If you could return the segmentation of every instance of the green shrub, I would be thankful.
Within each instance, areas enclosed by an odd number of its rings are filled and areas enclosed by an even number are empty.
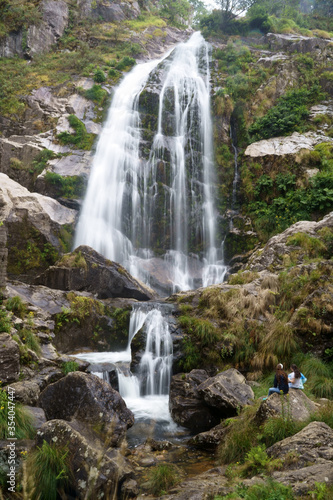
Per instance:
[[[65,177],[56,173],[48,171],[45,175],[45,182],[57,188],[57,196],[65,198],[76,198],[81,196],[84,194],[85,186],[85,182],[82,176],[71,176]]]
[[[246,486],[242,483],[241,483],[235,487],[235,491],[224,496],[215,496],[213,500],[239,500],[240,498],[246,500],[294,500],[294,496],[292,490],[290,486],[286,486],[280,483],[274,481],[269,479],[263,484],[261,483],[250,486]]]
[[[2,310],[0,310],[0,333],[10,333],[11,328],[11,324],[10,319],[7,314],[6,311]]]
[[[277,104],[271,108],[262,118],[259,118],[250,126],[249,131],[252,142],[259,140],[281,135],[285,135],[297,129],[302,130],[304,122],[309,117],[309,113],[307,106],[320,100],[323,96],[318,85],[313,85],[311,88],[305,87],[288,91],[279,99]]]
[[[75,361],[70,361],[63,363],[61,368],[62,372],[66,375],[69,373],[77,371],[79,368],[79,364]]]
[[[108,76],[112,78],[114,78],[118,76],[119,76],[119,72],[115,69],[114,68],[110,68],[108,72]]]
[[[136,64],[136,62],[134,58],[128,56],[124,56],[116,65],[116,69],[121,71],[128,67],[131,67]]]
[[[95,134],[88,134],[85,125],[74,115],[70,115],[68,118],[69,123],[72,128],[74,128],[75,132],[73,135],[67,132],[63,132],[57,135],[57,139],[58,139],[60,143],[65,145],[72,144],[81,149],[90,150],[93,144],[95,138]]]
[[[88,99],[92,100],[93,101],[97,104],[102,105],[105,101],[108,95],[107,91],[104,89],[99,85],[92,85],[94,86],[84,92],[84,96]]]
[[[12,311],[15,315],[21,318],[25,315],[27,311],[27,307],[19,296],[16,296],[9,298],[6,303],[6,308],[8,311]]]
[[[39,500],[41,497],[44,500],[58,500],[60,491],[67,485],[70,472],[68,454],[68,450],[63,447],[58,447],[48,444],[44,439],[42,446],[34,450],[28,455],[27,464],[27,470],[29,478],[33,478],[33,482],[29,497],[32,500]]]
[[[103,70],[99,68],[99,69],[96,70],[94,74],[93,79],[96,83],[102,83],[106,81],[106,79],[105,74]]]

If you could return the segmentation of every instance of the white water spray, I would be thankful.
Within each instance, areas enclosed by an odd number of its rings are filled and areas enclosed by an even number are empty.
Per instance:
[[[158,260],[164,271],[164,288],[169,287],[168,291],[187,290],[196,286],[213,284],[223,281],[226,269],[223,264],[220,245],[216,243],[216,219],[213,164],[212,125],[210,114],[209,57],[210,48],[199,32],[195,33],[188,42],[179,44],[170,55],[160,60],[137,65],[124,79],[116,90],[105,126],[100,137],[76,234],[75,245],[89,245],[108,258],[122,264],[136,277],[153,286],[150,278]],[[150,152],[143,153],[145,144],[142,135],[142,112],[144,97],[147,88],[160,95],[156,103],[158,116],[155,133],[151,141]]]

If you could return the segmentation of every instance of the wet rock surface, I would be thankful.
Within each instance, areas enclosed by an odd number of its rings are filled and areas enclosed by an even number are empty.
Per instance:
[[[0,336],[0,380],[4,383],[13,382],[18,380],[20,371],[20,355],[18,343],[13,340],[9,334],[5,333],[1,333]]]
[[[66,260],[62,259],[57,265],[51,267],[36,279],[36,284],[43,285],[51,288],[63,290],[84,290],[96,294],[98,298],[105,299],[111,297],[115,297],[132,298],[143,301],[152,299],[155,295],[153,291],[135,279],[119,264],[110,261],[91,248],[86,246],[79,246],[71,256],[67,256]],[[75,257],[79,255],[83,257],[85,265],[82,260],[82,266],[76,268]],[[70,264],[66,266],[66,261]]]
[[[39,404],[44,409],[47,420],[57,419],[61,419],[70,421],[74,419],[89,426],[100,426],[101,430],[105,433],[112,430],[111,444],[118,445],[123,438],[127,429],[133,425],[134,419],[132,412],[128,409],[125,403],[117,391],[113,390],[110,385],[105,382],[94,375],[78,372],[74,372],[69,374],[59,381],[48,386],[40,395]]]

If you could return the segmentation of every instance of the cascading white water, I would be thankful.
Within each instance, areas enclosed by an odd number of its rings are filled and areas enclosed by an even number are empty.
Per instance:
[[[76,357],[87,360],[92,364],[101,366],[102,363],[113,364],[117,367],[118,375],[119,392],[124,399],[128,407],[133,411],[136,421],[154,421],[161,426],[176,427],[172,420],[168,407],[169,391],[172,370],[173,346],[168,324],[160,309],[147,304],[143,304],[133,309],[130,320],[128,343],[127,349],[123,352],[97,353],[88,353],[76,354]],[[134,336],[143,329],[145,335],[145,349],[135,374],[131,373],[129,367],[131,359],[131,344]],[[92,373],[109,382],[109,373],[105,371]]]
[[[124,79],[116,90],[105,126],[100,137],[76,234],[75,246],[83,244],[91,246],[108,258],[122,264],[135,276],[153,286],[152,279],[153,269],[159,266],[165,276],[161,288],[168,288],[166,292],[191,289],[196,285],[208,285],[223,281],[226,269],[222,262],[221,249],[216,243],[216,219],[213,162],[212,127],[210,114],[209,57],[210,50],[200,33],[194,33],[188,42],[179,44],[171,54],[160,60],[137,65]],[[147,92],[153,102],[155,95],[157,120],[150,122],[149,128],[155,127],[146,152],[147,139],[142,137],[143,119],[153,112],[144,105]]]

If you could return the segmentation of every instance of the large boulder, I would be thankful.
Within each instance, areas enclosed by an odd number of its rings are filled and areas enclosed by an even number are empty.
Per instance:
[[[279,156],[294,155],[304,149],[307,150],[313,150],[316,145],[325,142],[333,142],[333,140],[325,135],[320,133],[309,132],[302,134],[296,132],[286,137],[276,137],[252,143],[246,149],[244,155],[252,158],[256,158],[266,156]]]
[[[280,394],[274,393],[262,402],[256,414],[256,418],[260,423],[272,417],[283,415],[296,421],[306,421],[317,409],[316,404],[307,397],[302,390],[294,389],[290,389],[288,394],[285,396],[281,396]]]
[[[18,380],[20,372],[20,355],[18,343],[13,340],[9,334],[5,333],[1,333],[0,336],[0,379],[2,383],[7,383],[12,382]]]
[[[315,488],[315,483],[324,483],[328,485],[333,484],[333,430],[326,424],[322,422],[312,422],[296,434],[277,443],[267,449],[267,453],[271,457],[288,460],[288,470],[284,471],[277,471],[272,474],[273,479],[287,485],[291,485],[295,494],[300,495],[304,495],[310,490]],[[293,459],[289,460],[292,455]]]
[[[54,199],[35,193],[31,193],[25,188],[4,174],[0,173],[0,217],[6,223],[7,229],[8,263],[8,273],[18,274],[26,272],[35,273],[36,269],[45,269],[49,264],[54,262],[54,257],[63,247],[63,234],[68,234],[68,228],[74,224],[78,212],[63,206]]]
[[[112,389],[110,385],[94,375],[80,372],[73,372],[55,383],[50,385],[41,393],[39,401],[40,405],[44,410],[47,419],[61,419],[69,421],[76,420],[84,424],[89,427],[98,426],[102,433],[112,432],[111,443],[118,446],[124,436],[127,429],[132,426],[134,422],[134,418],[132,413],[128,408],[118,392]]]
[[[313,221],[301,221],[297,222],[281,233],[269,239],[264,247],[254,252],[250,258],[247,265],[248,269],[252,271],[262,271],[273,266],[275,270],[282,270],[285,268],[282,257],[289,254],[296,249],[294,245],[288,245],[288,238],[298,233],[305,233],[312,237],[317,237],[318,231],[326,227],[332,229],[333,227],[333,211],[317,222]],[[297,249],[302,250],[299,246]]]
[[[198,393],[208,406],[218,409],[219,412],[222,418],[227,418],[236,415],[241,408],[252,403],[254,399],[254,393],[250,386],[246,384],[246,378],[237,370],[232,368],[209,378],[199,385],[197,389]]]
[[[97,442],[92,443],[87,441],[83,436],[68,423],[62,420],[52,420],[47,422],[38,430],[36,438],[36,445],[40,447],[45,441],[54,447],[68,450],[69,464],[70,470],[74,472],[69,476],[69,483],[71,496],[75,491],[75,498],[84,500],[83,499],[87,498],[87,492],[93,494],[95,498],[114,498],[124,481],[131,478],[133,473],[127,462],[119,453],[116,455],[104,449]]]
[[[41,275],[36,278],[35,283],[46,286],[50,288],[64,290],[84,290],[96,294],[98,298],[103,299],[115,297],[132,298],[143,301],[152,299],[155,295],[153,291],[134,278],[120,265],[105,258],[100,254],[88,246],[79,246],[72,254],[67,254],[53,266],[49,268]]]
[[[217,425],[220,421],[218,413],[208,406],[200,396],[197,389],[201,383],[208,379],[208,373],[204,370],[193,370],[187,374],[181,374],[173,375],[170,386],[170,393],[169,406],[172,418],[179,424],[189,429],[194,433],[198,433],[206,431]]]

